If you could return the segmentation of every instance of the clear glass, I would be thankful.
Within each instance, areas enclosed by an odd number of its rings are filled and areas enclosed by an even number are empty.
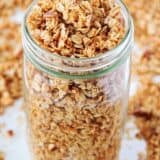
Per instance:
[[[131,18],[127,10],[122,2],[118,1],[122,9],[126,25],[126,35],[122,42],[115,48],[105,53],[93,58],[83,58],[79,59],[62,57],[49,53],[36,44],[32,39],[27,29],[26,22],[26,18],[30,9],[28,11],[24,20],[23,29],[24,62],[24,81],[25,107],[28,124],[28,137],[30,144],[31,152],[33,160],[117,160],[120,147],[121,137],[126,116],[127,110],[130,73],[130,62],[131,50],[133,42],[133,26]]]

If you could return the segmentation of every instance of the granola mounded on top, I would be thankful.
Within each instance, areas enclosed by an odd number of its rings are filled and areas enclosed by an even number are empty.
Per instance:
[[[114,0],[91,0],[87,1],[83,0],[49,0],[45,1],[43,0],[39,0],[37,6],[36,4],[33,8],[27,19],[27,24],[31,35],[38,44],[42,47],[52,52],[63,56],[80,58],[81,57],[94,57],[98,54],[102,53],[115,47],[120,43],[124,36],[125,30],[123,17],[120,10],[120,6],[115,3]]]
[[[7,106],[13,104],[14,100],[20,97],[21,95],[21,89],[22,67],[22,49],[21,40],[20,29],[20,25],[14,23],[7,19],[2,19],[4,18],[0,19],[0,30],[3,32],[0,32],[0,113],[2,113]]]
[[[49,75],[41,71],[25,57],[25,83],[26,91],[25,95],[26,109],[29,127],[29,139],[32,147],[33,159],[38,160],[49,160],[53,159],[58,160],[117,160],[120,146],[121,134],[123,127],[124,119],[126,111],[127,102],[124,102],[122,97],[126,95],[127,89],[125,81],[122,77],[126,77],[125,67],[129,64],[122,65],[114,71],[98,78],[85,79],[67,79]],[[117,46],[123,40],[125,33],[125,25],[120,6],[112,0],[39,0],[31,9],[26,21],[30,35],[39,46],[49,51],[51,55],[56,54],[62,56],[74,58],[87,58],[94,57],[107,51]],[[69,67],[74,67],[74,64],[69,64]],[[68,72],[69,75],[73,73]]]

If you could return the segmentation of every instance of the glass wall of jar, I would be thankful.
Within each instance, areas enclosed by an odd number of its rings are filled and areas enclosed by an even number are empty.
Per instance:
[[[105,53],[92,58],[70,58],[52,54],[37,45],[32,38],[28,30],[26,23],[26,19],[30,9],[28,11],[25,17],[23,25],[23,43],[25,55],[24,56],[24,82],[25,104],[25,109],[27,117],[28,129],[28,138],[33,160],[117,160],[120,147],[121,137],[127,111],[130,73],[130,64],[131,50],[133,43],[133,26],[131,18],[126,8],[122,2],[119,2],[125,20],[126,34],[121,43],[115,48]]]

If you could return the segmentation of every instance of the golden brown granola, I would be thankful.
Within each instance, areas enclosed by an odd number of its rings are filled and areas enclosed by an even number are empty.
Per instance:
[[[25,108],[27,113],[28,121],[30,129],[30,137],[29,137],[32,147],[33,159],[38,160],[50,160],[53,156],[55,160],[67,160],[71,159],[78,160],[107,160],[117,160],[120,146],[121,134],[123,128],[125,108],[124,103],[118,98],[114,98],[120,93],[116,91],[117,82],[113,81],[117,76],[118,70],[115,74],[106,76],[99,78],[87,80],[67,80],[49,76],[36,69],[30,62],[27,62],[26,79],[26,90],[25,94],[26,104]],[[112,89],[110,89],[114,86],[115,90]],[[108,90],[112,90],[112,93]],[[113,102],[112,98],[115,99]]]
[[[140,59],[140,60],[133,68],[136,74],[138,74],[141,85],[138,88],[138,90],[135,96],[131,98],[130,102],[130,106],[129,108],[130,114],[133,114],[136,118],[136,123],[140,130],[140,133],[141,137],[145,138],[146,141],[148,145],[147,152],[147,160],[160,160],[160,127],[159,129],[160,121],[160,98],[159,100],[160,94],[160,83],[154,84],[156,83],[152,82],[154,77],[158,75],[160,75],[160,60],[159,56],[160,56],[159,48],[160,46],[155,47],[155,44],[154,47],[146,50]],[[152,42],[156,44],[159,41],[154,41]]]
[[[147,119],[144,114],[144,117],[141,116],[137,118],[137,124],[141,131],[140,135],[141,134],[144,137],[147,142],[148,145],[147,150],[147,160],[159,160],[160,158],[160,127],[159,129],[160,121],[160,117],[154,117],[153,115],[149,116],[147,114]]]
[[[153,82],[148,81],[148,83],[143,84],[143,86],[138,88],[140,89],[138,90],[136,95],[132,98],[130,107],[132,108],[132,113],[137,116],[143,116],[143,114],[147,116],[148,115],[160,116],[160,99],[158,98],[160,95],[160,84],[154,84]]]
[[[21,95],[21,80],[22,74],[21,76],[22,66],[22,49],[21,42],[20,29],[20,25],[16,24],[12,22],[7,19],[2,19],[1,17],[0,22],[0,31],[1,29],[0,36],[0,113],[2,113],[5,107],[12,104],[17,97],[18,99]]]
[[[33,0],[0,0],[0,17],[7,17],[12,15],[17,8],[25,9],[32,1]]]
[[[160,84],[156,84],[152,82],[150,81],[152,80],[147,80],[143,81],[143,87],[137,91],[139,92],[134,96],[130,102],[131,113],[136,117],[136,123],[140,130],[140,134],[145,138],[148,144],[147,155],[147,160],[160,160],[160,114],[160,98],[159,100],[160,94]],[[145,75],[144,78],[146,79]]]
[[[150,39],[150,37],[156,37],[160,38],[160,1],[158,0],[124,0],[129,8],[130,11],[133,17],[135,26],[136,39],[142,44],[143,44],[147,41],[146,40]]]
[[[157,37],[154,37],[150,38],[147,42],[146,40],[145,46],[146,44],[145,50],[140,59],[136,65],[135,67],[134,65],[134,69],[139,76],[152,75],[152,76],[159,75],[160,75],[160,37],[156,38]]]
[[[81,57],[93,57],[97,55],[113,48],[117,46],[124,37],[125,30],[124,21],[120,9],[119,5],[114,2],[114,0],[91,0],[87,1],[83,0],[39,0],[37,4],[32,9],[27,19],[27,22],[30,33],[36,42],[42,47],[52,52],[63,56],[80,58]]]

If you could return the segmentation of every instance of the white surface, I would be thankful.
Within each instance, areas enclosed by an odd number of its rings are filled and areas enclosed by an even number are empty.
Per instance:
[[[26,134],[26,126],[25,115],[22,109],[22,100],[18,100],[15,105],[7,110],[4,115],[0,117],[0,126],[4,126],[0,128],[0,151],[4,151],[6,160],[30,160],[27,143]],[[133,118],[127,122],[125,130],[125,133],[123,137],[122,144],[122,148],[120,154],[120,159],[118,160],[138,160],[138,153],[143,152],[145,153],[146,145],[144,141],[136,139],[135,136],[138,131],[134,123],[134,122]],[[13,137],[9,137],[7,134],[8,129],[9,130],[13,130],[14,134]]]
[[[22,110],[22,100],[20,100],[16,102],[15,106],[8,109],[7,110],[4,115],[0,117],[0,126],[4,126],[2,127],[0,127],[0,151],[4,152],[5,154],[5,160],[29,160],[27,144],[26,137],[26,133],[25,129],[26,129],[25,115],[23,111]],[[14,133],[13,137],[10,137],[8,134],[9,129],[10,131],[11,129]]]

